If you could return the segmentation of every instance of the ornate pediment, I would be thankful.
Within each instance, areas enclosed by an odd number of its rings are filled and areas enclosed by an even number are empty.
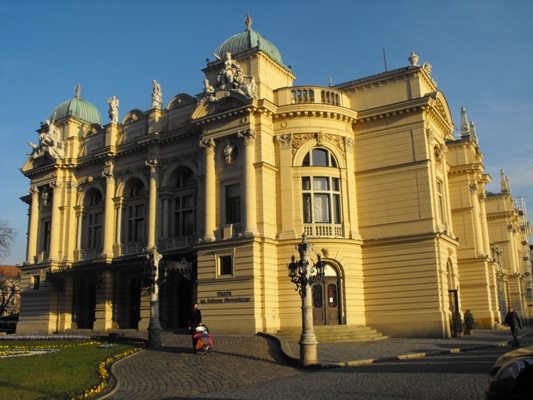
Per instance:
[[[221,89],[213,91],[211,99],[205,98],[201,100],[193,114],[191,119],[197,119],[216,114],[222,113],[250,104],[251,100],[244,95],[235,91],[230,91]]]

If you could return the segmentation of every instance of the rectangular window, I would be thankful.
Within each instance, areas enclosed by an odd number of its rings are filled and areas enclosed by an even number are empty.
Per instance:
[[[239,223],[241,222],[241,200],[240,185],[238,184],[226,186],[226,224]]]
[[[175,198],[174,221],[174,236],[178,237],[184,235],[193,235],[195,226],[194,224],[195,208],[195,204],[194,195],[186,195]]]
[[[42,250],[45,252],[50,250],[51,230],[51,221],[44,221],[43,224],[43,240],[42,245],[43,243]]]
[[[438,222],[444,223],[445,221],[444,209],[443,190],[443,186],[442,182],[437,180],[437,194],[438,198],[437,201],[438,201],[437,206],[438,218],[441,220]]]
[[[141,205],[130,206],[128,212],[128,242],[133,243],[142,242],[145,238],[145,208],[144,204],[139,204]]]
[[[40,275],[34,275],[33,278],[33,290],[39,290],[40,284]]]
[[[233,273],[233,263],[232,256],[230,255],[228,256],[223,256],[219,257],[219,275],[232,275]]]
[[[87,223],[88,231],[88,236],[87,249],[96,249],[101,247],[103,242],[103,237],[102,233],[103,229],[102,224],[102,218],[103,214],[101,213],[88,214],[88,225]]]
[[[321,223],[330,223],[330,213],[329,194],[315,194],[314,199],[314,222]]]

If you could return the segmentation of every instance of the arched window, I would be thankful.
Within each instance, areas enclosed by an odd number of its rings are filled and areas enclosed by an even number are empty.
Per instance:
[[[337,163],[333,155],[329,151],[325,149],[321,149],[317,148],[312,150],[306,154],[303,161],[302,166],[320,166],[337,167]]]
[[[337,237],[342,236],[342,221],[341,188],[340,173],[337,167],[337,162],[334,156],[327,149],[319,148],[315,148],[308,152],[304,158],[302,165],[304,167],[309,167],[309,174],[305,173],[301,181],[304,227],[308,236],[314,236]],[[324,168],[312,168],[314,167],[332,167],[331,172],[324,173]]]

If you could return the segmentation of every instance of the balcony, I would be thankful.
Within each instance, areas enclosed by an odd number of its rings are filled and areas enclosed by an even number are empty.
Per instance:
[[[196,238],[192,236],[182,237],[162,239],[159,240],[159,250],[163,251],[168,250],[178,250],[190,248],[192,247],[194,243]]]
[[[299,86],[297,87],[290,87],[277,90],[278,99],[279,105],[298,104],[326,104],[338,106],[343,106],[343,96],[341,91],[319,86]]]
[[[120,254],[121,256],[128,255],[138,254],[143,252],[146,247],[146,242],[138,243],[140,242],[136,243],[120,244]]]
[[[79,260],[81,261],[85,260],[89,260],[97,258],[101,255],[103,249],[81,249],[79,255]]]
[[[344,236],[343,228],[342,224],[304,224],[304,231],[308,237],[320,237],[343,238]]]

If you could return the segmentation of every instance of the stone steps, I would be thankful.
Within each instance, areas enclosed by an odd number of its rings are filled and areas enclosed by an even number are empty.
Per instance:
[[[342,325],[329,325],[327,326],[314,326],[313,330],[319,342],[360,342],[384,340],[389,338],[376,330],[369,327],[358,327]],[[297,342],[300,340],[301,332],[301,328],[292,328],[288,329],[281,329],[275,334],[284,338],[289,341]]]

